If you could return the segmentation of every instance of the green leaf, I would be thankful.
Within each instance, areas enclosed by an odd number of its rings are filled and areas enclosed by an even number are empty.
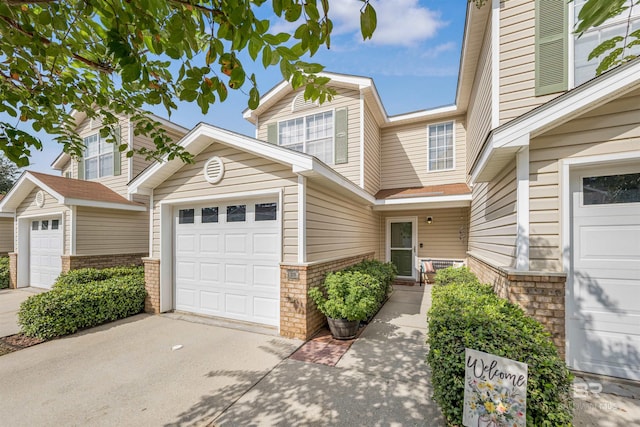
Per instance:
[[[371,38],[376,28],[377,24],[377,15],[373,7],[369,4],[368,2],[360,14],[361,32],[364,40]]]

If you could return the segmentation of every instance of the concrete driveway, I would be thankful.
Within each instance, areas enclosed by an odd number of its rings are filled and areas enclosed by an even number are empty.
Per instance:
[[[96,328],[65,338],[54,340],[0,357],[0,418],[2,425],[19,426],[135,426],[178,426],[193,425],[214,419],[296,349],[302,342],[278,337],[156,316],[142,314]],[[183,345],[179,350],[171,350],[175,345]]]
[[[47,291],[42,289],[30,288],[14,289],[6,289],[0,290],[0,338],[18,333],[20,329],[17,323],[17,314],[21,303],[30,296],[39,293]]]

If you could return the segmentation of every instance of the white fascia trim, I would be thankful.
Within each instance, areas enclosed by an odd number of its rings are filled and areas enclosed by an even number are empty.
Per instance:
[[[289,88],[289,82],[284,80],[277,85],[273,88],[263,96],[260,100],[260,105],[264,104],[279,94],[283,90]],[[243,118],[250,121],[254,118],[254,114],[257,110],[246,109],[243,113]],[[260,109],[260,107],[257,108]]]
[[[638,81],[638,73],[640,73],[640,63],[636,63],[635,66],[629,66],[622,70],[610,70],[611,75],[600,77],[600,81],[584,90],[577,89],[577,92],[556,103],[546,108],[542,107],[538,112],[523,120],[498,132],[494,136],[494,144],[496,148],[510,145],[524,133],[528,133],[535,137],[537,132],[564,117],[582,109],[600,100],[608,98],[610,94],[623,89],[631,84]]]
[[[313,157],[305,154],[286,149],[242,135],[238,134],[203,123],[200,123],[187,135],[181,140],[179,144],[186,149],[198,138],[204,136],[226,145],[276,161],[304,169],[311,169],[313,164]],[[148,194],[152,187],[145,187],[145,183],[158,172],[163,169],[172,165],[182,165],[181,159],[175,159],[171,161],[167,161],[165,156],[162,161],[156,163],[145,172],[144,172],[131,182],[128,190],[129,194]],[[199,153],[191,153],[196,155]]]
[[[409,208],[412,205],[422,205],[426,204],[431,205],[447,203],[455,203],[470,204],[472,198],[472,194],[466,194],[462,195],[442,196],[432,196],[408,198],[386,199],[376,200],[373,209],[376,210],[386,210],[407,207]]]
[[[71,156],[65,152],[61,152],[51,164],[52,169],[57,170],[62,170],[62,168],[66,162],[66,161],[70,160]]]
[[[386,123],[392,123],[401,122],[406,120],[421,119],[425,119],[430,117],[448,113],[454,113],[458,111],[457,105],[448,105],[450,106],[438,107],[433,109],[414,112],[409,113],[390,117],[387,118]]]
[[[210,201],[229,200],[243,199],[264,196],[270,196],[280,194],[283,190],[280,188],[273,188],[275,189],[258,190],[241,192],[237,192],[226,194],[213,195],[163,200],[157,203],[162,207],[169,205],[192,204],[196,204],[200,202]]]
[[[500,83],[500,8],[501,0],[492,0],[491,20],[492,24],[491,41],[491,94],[491,121],[492,125],[491,128],[494,129],[498,127],[500,123],[500,91],[499,89]]]
[[[458,79],[457,83],[456,92],[455,105],[459,105],[459,98],[461,91],[462,77],[463,69],[464,71],[466,57],[465,53],[468,45],[469,35],[469,27],[471,20],[472,6],[470,2],[467,5],[465,24],[464,32],[463,41],[461,52],[461,57],[458,72]]]
[[[154,225],[154,198],[153,191],[149,197],[149,253],[148,257],[153,257],[153,247]]]
[[[489,162],[493,153],[494,153],[496,149],[495,135],[490,134],[485,146],[481,153],[481,157],[474,168],[471,172],[471,182],[476,184],[478,177],[485,168]],[[508,147],[513,148],[529,146],[530,136],[529,132],[524,134],[520,135],[509,144],[504,147]]]
[[[364,178],[365,171],[364,163],[365,159],[365,132],[364,125],[365,113],[364,115],[365,110],[364,95],[360,92],[360,120],[359,126],[360,146],[359,157],[360,167],[360,187],[364,189],[365,177]]]
[[[516,270],[521,271],[529,271],[530,226],[530,202],[529,171],[529,146],[523,148],[516,154],[517,186],[517,213],[516,211],[517,225],[516,254]]]
[[[63,198],[61,203],[65,205],[72,206],[77,206],[97,208],[110,209],[114,209],[132,211],[145,211],[148,209],[142,205],[136,206],[138,205],[123,204],[112,202],[102,202],[90,200],[67,198]]]
[[[313,166],[310,168],[301,168],[294,166],[293,171],[294,173],[303,175],[314,172],[350,191],[371,205],[375,204],[375,198],[351,181],[345,178],[323,163],[315,158],[313,158]]]
[[[133,133],[133,122],[132,124],[130,120],[128,120],[128,150],[133,150],[134,148]],[[133,162],[134,156],[127,158],[128,172],[128,182],[130,182],[133,178]],[[131,195],[129,195],[129,199],[131,199]]]
[[[0,212],[0,218],[15,218],[15,213],[10,213]]]
[[[297,190],[298,192],[297,196],[298,224],[297,223],[298,231],[298,239],[297,243],[298,247],[297,258],[297,263],[306,263],[307,257],[306,221],[306,177],[299,175],[298,178]]]
[[[165,127],[178,132],[184,134],[189,132],[189,129],[178,124],[170,121],[170,120],[163,118],[152,113],[148,113],[149,117],[163,125]]]

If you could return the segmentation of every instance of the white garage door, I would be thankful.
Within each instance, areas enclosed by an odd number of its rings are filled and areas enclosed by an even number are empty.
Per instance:
[[[569,283],[568,313],[569,365],[577,370],[632,379],[640,381],[640,165],[584,169],[572,174],[573,256],[573,273]]]
[[[50,288],[53,284],[61,272],[61,257],[63,253],[63,237],[61,220],[58,218],[47,218],[45,219],[35,219],[31,221],[30,238],[30,268],[30,285],[35,287]]]
[[[281,247],[280,228],[280,215],[277,202],[273,200],[252,200],[240,202],[214,203],[197,206],[181,206],[174,211],[175,237],[175,309],[180,310],[275,326],[279,325],[279,267]]]

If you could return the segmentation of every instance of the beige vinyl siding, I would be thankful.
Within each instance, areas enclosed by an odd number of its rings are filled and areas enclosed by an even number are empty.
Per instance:
[[[307,184],[306,200],[307,204],[306,218],[307,234],[307,260],[311,262],[353,256],[369,252],[377,253],[379,245],[379,215],[368,206],[354,203],[353,199],[339,195],[332,191],[328,190],[309,180]]]
[[[387,128],[383,128],[381,134],[381,188],[386,189],[410,187],[416,187],[466,182],[466,134],[464,117],[460,116],[450,119],[444,119],[433,122],[423,122]],[[455,151],[454,170],[428,172],[428,125],[454,121],[454,141]]]
[[[0,220],[0,253],[6,253],[14,251],[14,218],[6,218],[2,217]]]
[[[530,0],[510,0],[503,3],[500,12],[500,90],[500,124],[507,122],[556,97],[559,93],[536,97],[535,92],[535,2]]]
[[[517,227],[516,209],[517,195],[517,186],[515,165],[510,165],[490,183],[477,183],[473,189],[473,199],[470,214],[470,225],[468,249],[473,253],[495,262],[497,266],[510,267],[514,265],[516,247]]]
[[[530,144],[530,268],[534,270],[562,271],[562,255],[560,239],[560,201],[559,168],[560,160],[573,157],[589,156],[640,150],[640,91],[635,92],[610,102],[580,117],[570,121],[532,140]]]
[[[77,178],[77,162],[72,160],[69,160],[61,169],[61,175],[62,177],[66,177],[67,172],[68,173],[70,174],[69,178]]]
[[[99,182],[124,197],[127,197],[128,169],[128,159],[124,153],[121,156],[121,174],[116,176],[111,176],[93,179],[93,181]],[[85,119],[78,127],[76,131],[81,138],[96,134],[100,131],[102,124],[99,118],[94,119]],[[129,136],[129,119],[125,116],[120,116],[121,140],[121,144],[127,144]],[[78,178],[77,174],[78,170],[77,165],[73,168],[74,174],[73,178]]]
[[[492,84],[491,51],[491,19],[489,18],[487,22],[482,48],[475,77],[468,110],[467,115],[467,127],[468,151],[466,156],[467,168],[471,167],[481,150],[484,140],[491,129],[492,121]]]
[[[147,160],[144,156],[138,155],[134,155],[132,158],[132,179],[136,177],[154,161],[152,160]],[[133,148],[136,149],[144,148],[150,150],[156,150],[153,140],[147,136],[141,135],[133,135]],[[172,129],[165,129],[172,142],[177,142],[187,133],[182,133]]]
[[[258,139],[267,141],[267,128],[269,124],[331,110],[347,107],[348,115],[348,163],[329,166],[356,184],[360,186],[360,122],[361,118],[360,107],[360,91],[341,88],[335,88],[337,92],[332,101],[318,106],[297,111],[292,111],[292,103],[294,99],[302,90],[295,91],[284,97],[268,110],[261,114],[258,120]]]
[[[468,230],[469,226],[469,208],[464,206],[459,208],[429,209],[417,211],[398,211],[384,212],[381,224],[381,232],[380,251],[382,259],[386,260],[387,252],[387,219],[395,217],[417,217],[418,239],[416,243],[417,255],[420,258],[453,259],[466,259]],[[426,223],[427,217],[432,217],[433,221],[430,225]]]
[[[160,203],[178,199],[201,198],[208,196],[215,197],[223,195],[234,196],[238,193],[265,190],[283,190],[283,262],[297,262],[297,176],[293,174],[290,167],[232,148],[214,142],[210,147],[194,158],[195,162],[184,166],[154,190],[153,257],[159,257],[160,239]],[[218,184],[212,185],[205,180],[202,172],[205,162],[213,156],[219,156],[224,163],[225,171],[224,177]],[[198,205],[205,201],[193,202]]]
[[[70,250],[71,212],[67,206],[59,204],[57,200],[45,191],[45,201],[43,207],[38,207],[35,201],[36,195],[40,189],[36,187],[31,192],[16,209],[16,217],[26,217],[33,218],[50,217],[58,215],[62,213],[63,217],[62,219],[64,227],[64,246],[63,253],[68,255]],[[16,228],[14,244],[17,249],[18,246],[19,230]]]
[[[76,207],[76,255],[96,255],[138,253],[148,253],[149,243],[149,212],[136,212],[84,207]]]
[[[372,194],[377,193],[380,188],[380,130],[369,107],[365,103],[364,118],[364,189]]]

